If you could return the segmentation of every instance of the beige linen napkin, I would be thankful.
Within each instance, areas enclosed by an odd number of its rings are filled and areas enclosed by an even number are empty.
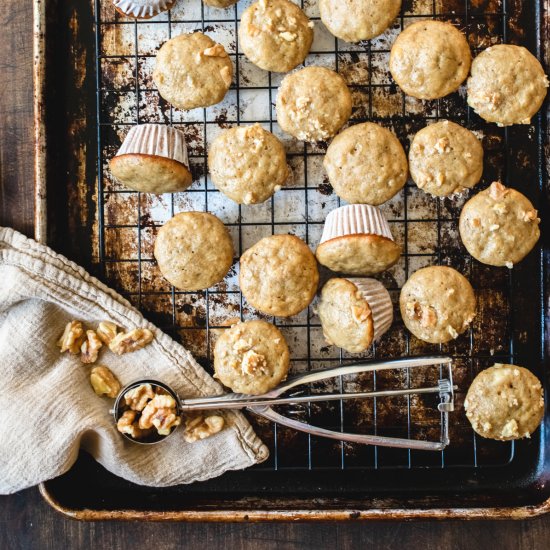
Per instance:
[[[92,365],[82,365],[78,356],[60,352],[56,344],[67,322],[80,319],[88,328],[95,328],[100,321],[109,320],[126,329],[145,327],[153,331],[155,340],[142,350],[118,356],[103,347],[97,363],[109,367],[124,385],[140,378],[154,378],[169,384],[183,397],[221,394],[222,388],[196,362],[188,351],[147,321],[126,300],[62,256],[9,228],[0,229],[0,493],[11,493],[67,472],[77,457],[79,448],[83,448],[111,472],[135,483],[154,486],[181,484],[215,477],[228,470],[242,469],[267,459],[268,451],[241,413],[225,412],[226,428],[210,438],[193,443],[185,442],[181,428],[165,441],[153,446],[135,445],[119,435],[109,412],[114,400],[97,396],[90,387],[89,376]]]

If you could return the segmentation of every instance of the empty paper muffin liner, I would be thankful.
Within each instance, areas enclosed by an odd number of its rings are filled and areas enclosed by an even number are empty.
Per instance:
[[[184,133],[170,126],[154,124],[144,124],[131,127],[116,156],[128,154],[142,154],[153,155],[172,159],[181,163],[189,168],[187,148]]]
[[[389,225],[381,211],[376,207],[370,205],[360,204],[353,204],[340,207],[330,212],[326,218],[320,243],[339,237],[355,234],[364,234],[379,235],[394,241]]]
[[[348,280],[355,285],[370,307],[372,313],[374,329],[374,341],[377,341],[390,327],[393,321],[393,306],[390,295],[384,286],[377,280],[370,278],[348,278]]]
[[[113,2],[116,8],[122,13],[128,16],[132,16],[136,18],[145,18],[147,19],[155,16],[164,11],[170,10],[175,0],[114,0]]]

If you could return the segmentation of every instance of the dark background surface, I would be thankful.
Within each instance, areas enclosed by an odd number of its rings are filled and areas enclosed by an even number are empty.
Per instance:
[[[36,488],[6,497],[0,497],[0,550],[16,548],[33,549],[98,547],[102,549],[138,548],[258,548],[265,549],[308,548],[417,547],[420,543],[425,550],[433,548],[468,548],[497,547],[501,549],[550,548],[550,516],[519,522],[500,521],[470,522],[362,523],[292,524],[193,524],[81,523],[68,519],[53,511],[41,498]],[[2,0],[0,14],[0,224],[11,226],[32,237],[33,227],[32,43],[32,0]]]

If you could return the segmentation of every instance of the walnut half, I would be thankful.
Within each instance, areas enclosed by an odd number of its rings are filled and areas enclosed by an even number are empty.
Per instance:
[[[129,410],[124,412],[117,422],[117,430],[122,433],[130,436],[135,439],[142,439],[148,436],[153,432],[150,428],[145,430],[140,428],[136,419],[136,412],[132,410]]]
[[[224,417],[217,415],[212,415],[205,418],[201,416],[190,417],[186,419],[185,426],[184,439],[188,442],[193,442],[207,438],[219,432],[224,428],[225,422]]]
[[[151,384],[140,384],[140,385],[124,393],[124,398],[125,402],[132,410],[137,411],[142,411],[146,406],[149,400],[153,399],[155,397],[155,393],[152,388]]]
[[[104,344],[108,346],[117,334],[118,328],[116,324],[112,322],[108,321],[103,321],[99,323],[97,328],[96,333],[99,338]]]
[[[172,430],[181,423],[181,418],[177,415],[176,402],[172,396],[164,394],[157,394],[154,398],[147,403],[141,414],[139,421],[139,427],[142,429],[156,428],[159,435],[169,435]]]
[[[57,344],[60,348],[60,352],[63,353],[67,351],[75,355],[80,353],[82,343],[85,337],[82,323],[78,321],[70,321],[65,327],[63,334],[58,341]]]
[[[110,350],[118,355],[120,355],[138,350],[146,346],[153,340],[153,334],[150,330],[137,328],[139,329],[134,329],[128,332],[122,332],[116,335],[112,340],[109,345]]]
[[[113,373],[105,366],[98,365],[92,369],[90,376],[90,382],[96,394],[100,396],[106,396],[110,398],[115,398],[120,391],[121,387],[120,383]]]
[[[80,358],[82,363],[87,364],[93,363],[97,360],[99,351],[103,344],[94,330],[86,330],[86,338],[81,346],[81,356]]]

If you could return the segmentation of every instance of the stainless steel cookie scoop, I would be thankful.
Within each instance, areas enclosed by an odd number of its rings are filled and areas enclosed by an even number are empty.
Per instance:
[[[440,451],[449,444],[449,412],[454,411],[454,386],[452,380],[452,359],[445,356],[431,356],[429,357],[407,358],[381,362],[366,362],[329,369],[314,371],[291,377],[269,392],[261,395],[228,394],[212,397],[180,399],[172,389],[163,383],[153,380],[143,380],[137,381],[123,388],[117,398],[113,411],[115,422],[118,422],[123,410],[123,398],[125,393],[139,385],[148,383],[161,388],[170,394],[176,401],[178,414],[194,411],[234,409],[245,409],[257,415],[282,425],[310,434],[338,440],[381,446]],[[274,411],[271,406],[275,405],[305,403],[325,401],[403,396],[413,394],[439,394],[439,402],[437,407],[441,414],[441,436],[439,441],[429,441],[349,433],[325,429],[286,417]],[[323,394],[299,396],[283,396],[284,393],[298,386],[345,375],[401,369],[411,369],[430,366],[439,367],[440,373],[438,384],[430,387],[364,392]],[[164,440],[167,436],[161,436],[145,441],[136,440],[125,434],[121,434],[136,443],[151,444]]]

